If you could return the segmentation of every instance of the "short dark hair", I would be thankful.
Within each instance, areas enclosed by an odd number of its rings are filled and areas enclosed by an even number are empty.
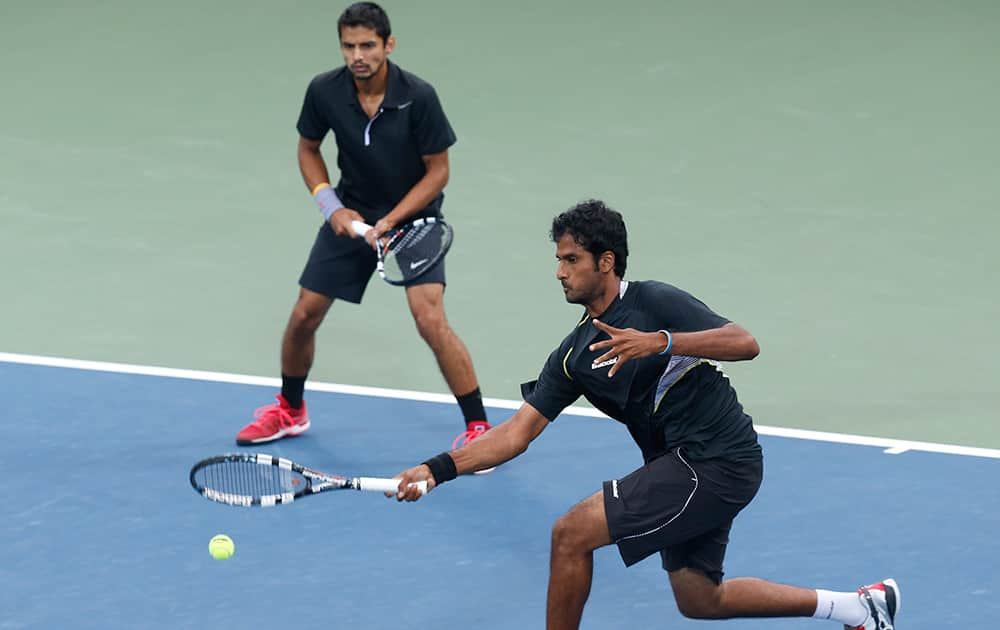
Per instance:
[[[341,15],[338,20],[338,37],[345,27],[351,27],[362,26],[372,29],[385,43],[391,34],[391,28],[388,16],[382,7],[373,2],[358,2],[349,6]]]
[[[573,236],[574,241],[593,255],[596,263],[601,254],[610,250],[615,256],[614,272],[619,278],[624,277],[627,265],[628,248],[626,227],[622,215],[599,200],[589,199],[574,206],[553,219],[550,235],[553,242],[557,242],[567,233]]]

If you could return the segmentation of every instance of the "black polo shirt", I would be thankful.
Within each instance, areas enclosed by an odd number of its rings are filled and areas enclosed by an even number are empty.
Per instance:
[[[697,357],[655,355],[629,361],[611,378],[607,377],[612,363],[593,364],[607,349],[589,350],[589,344],[610,338],[592,324],[592,317],[586,316],[549,356],[537,380],[522,386],[526,401],[551,420],[582,395],[599,410],[626,425],[647,462],[678,446],[694,460],[720,457],[736,461],[759,459],[760,449],[750,416],[745,414],[728,379],[714,363]],[[721,327],[730,321],[715,313],[701,301],[674,286],[654,281],[622,282],[622,292],[598,319],[614,327],[650,331],[693,332]]]
[[[340,177],[336,192],[345,205],[359,211],[370,224],[386,215],[427,172],[421,157],[444,151],[456,142],[456,137],[444,112],[434,89],[429,83],[387,61],[388,71],[386,91],[382,104],[371,120],[361,107],[352,75],[345,66],[316,76],[308,87],[297,126],[300,136],[312,140],[322,140],[331,129],[336,139]],[[418,216],[436,215],[440,213],[443,197],[441,192]]]

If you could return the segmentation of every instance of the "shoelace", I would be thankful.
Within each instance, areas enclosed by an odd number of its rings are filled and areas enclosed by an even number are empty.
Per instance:
[[[471,441],[484,434],[487,431],[480,429],[471,429],[458,435],[453,442],[452,449],[458,448],[459,445],[463,445],[468,442]]]
[[[282,428],[291,426],[297,424],[296,421],[286,409],[278,403],[261,407],[254,411],[255,425],[261,426],[277,417],[278,426]]]

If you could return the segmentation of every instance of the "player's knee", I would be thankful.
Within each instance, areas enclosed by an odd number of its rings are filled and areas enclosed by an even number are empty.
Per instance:
[[[443,314],[435,310],[427,310],[429,311],[414,314],[414,322],[421,337],[429,344],[433,346],[436,344],[441,343],[448,331],[448,324]]]
[[[568,515],[562,515],[553,526],[551,534],[551,546],[553,555],[559,555],[572,553],[584,550],[584,545],[580,529],[576,525],[573,519]]]
[[[691,619],[713,619],[717,618],[710,608],[706,607],[699,603],[685,602],[678,599],[677,604],[679,610],[684,617]]]
[[[695,619],[718,619],[727,617],[723,612],[720,598],[713,593],[679,593],[675,590],[675,601],[678,608],[682,615],[688,618]]]
[[[293,309],[292,313],[289,320],[289,329],[296,334],[310,334],[315,332],[321,323],[324,315],[322,311],[313,310],[301,304],[297,304]]]

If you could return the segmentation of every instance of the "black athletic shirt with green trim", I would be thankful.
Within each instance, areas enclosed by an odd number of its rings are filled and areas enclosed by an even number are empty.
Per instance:
[[[592,324],[592,318],[587,315],[549,356],[537,380],[522,386],[525,400],[551,421],[582,395],[596,408],[626,426],[647,462],[679,446],[693,460],[721,458],[733,461],[759,460],[761,451],[750,416],[745,413],[727,376],[710,360],[679,355],[651,356],[629,361],[612,378],[607,377],[612,363],[595,364],[594,360],[607,350],[588,350],[589,344],[610,338]],[[692,295],[671,285],[654,281],[622,282],[620,294],[598,319],[615,328],[633,328],[642,331],[692,332],[718,328],[729,322]]]

